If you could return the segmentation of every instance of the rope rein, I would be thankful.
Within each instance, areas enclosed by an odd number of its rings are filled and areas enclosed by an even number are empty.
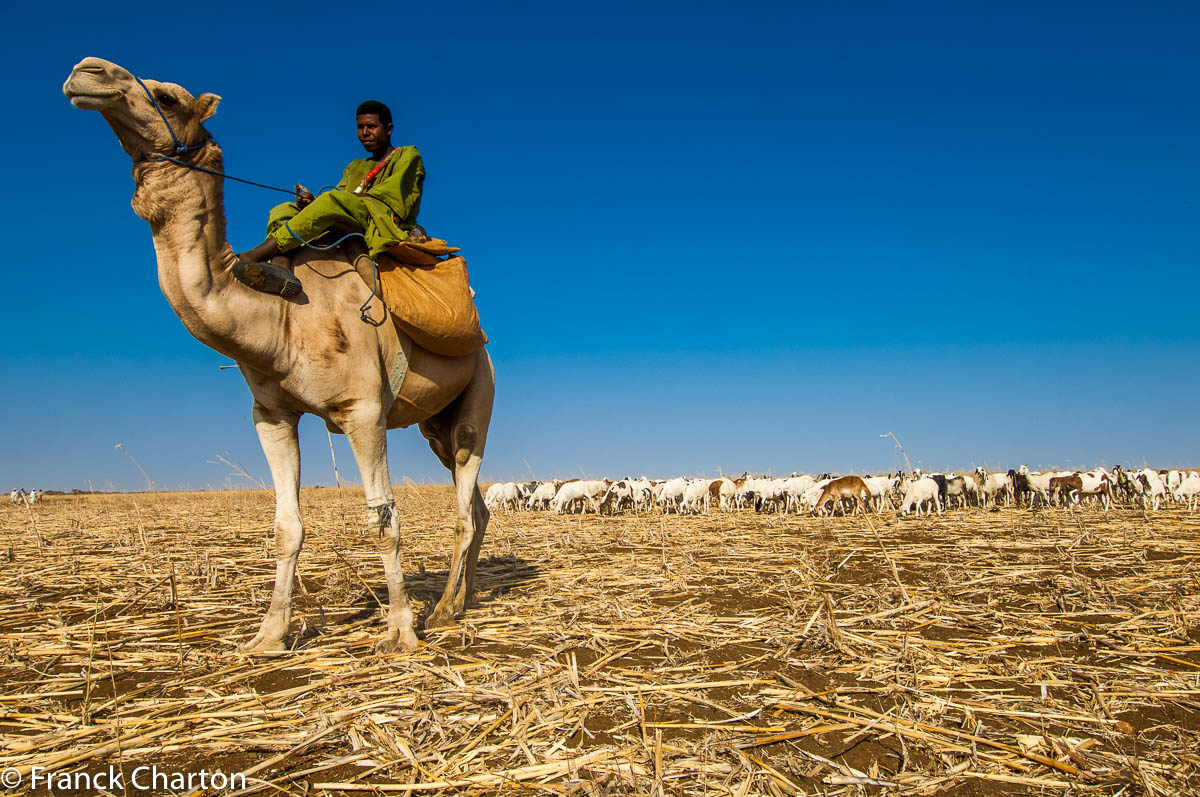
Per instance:
[[[163,122],[174,143],[174,149],[171,155],[154,154],[149,159],[158,162],[169,162],[193,170],[267,189],[289,194],[294,194],[293,190],[273,186],[237,177],[182,160],[179,156],[204,148],[212,139],[208,138],[191,145],[186,145],[179,139],[156,98],[141,78],[134,76],[134,78],[143,89]]]
[[[366,243],[366,238],[363,233],[353,232],[348,233],[327,246],[320,246],[303,238],[292,230],[288,222],[284,222],[285,229],[304,246],[317,251],[328,251],[338,246],[348,239],[355,237],[360,238]],[[370,308],[371,301],[375,298],[382,298],[379,294],[379,271],[376,258],[372,256],[371,261],[373,282],[371,292],[360,308],[360,319],[365,322],[371,323],[367,313]]]
[[[175,144],[174,155],[178,155],[201,148],[207,143],[208,139],[192,145],[184,145],[176,135],[171,125],[157,100],[141,78],[134,76],[134,78],[143,89],[152,103],[166,127]]]
[[[159,162],[169,162],[186,168],[262,188],[292,195],[296,193],[294,189],[285,189],[237,177],[182,160],[178,156],[204,148],[212,139],[207,138],[195,144],[185,145],[177,136],[159,103],[145,83],[139,77],[133,76],[145,92],[164,123],[175,145],[171,155],[155,154],[149,159]],[[301,237],[292,230],[286,221],[284,225],[288,232],[303,245],[317,251],[329,251],[350,238],[355,237],[361,238],[366,243],[365,234],[356,232],[348,233],[327,246],[320,246]],[[371,292],[366,300],[360,307],[360,317],[362,321],[370,323],[367,313],[370,308],[371,301],[379,296],[379,271],[376,258],[371,258],[373,281]],[[360,192],[362,188],[390,159],[390,154],[363,182],[355,192]],[[382,511],[379,521],[384,522]],[[387,509],[386,505],[378,509]]]
[[[206,173],[226,179],[233,180],[257,187],[294,195],[294,190],[277,187],[241,178],[184,161],[174,157],[162,155],[155,155],[150,159],[159,162],[168,162],[183,166],[189,169]],[[204,146],[207,141],[199,146]]]

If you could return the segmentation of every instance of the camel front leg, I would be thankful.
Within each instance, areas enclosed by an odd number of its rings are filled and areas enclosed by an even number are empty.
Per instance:
[[[255,403],[253,414],[256,429],[272,475],[276,496],[276,508],[274,526],[277,566],[270,607],[256,636],[240,648],[243,653],[265,653],[285,651],[283,639],[289,629],[292,606],[292,593],[298,557],[305,536],[298,504],[298,493],[300,481],[300,459],[297,428],[299,415],[273,412]]]
[[[397,513],[387,465],[385,416],[383,412],[362,411],[338,423],[346,433],[360,470],[368,509],[368,523],[378,529],[377,545],[383,564],[388,585],[389,604],[387,614],[387,633],[377,646],[377,652],[388,653],[400,648],[413,651],[419,643],[413,629],[413,614],[406,595],[399,549],[400,537],[399,518]]]

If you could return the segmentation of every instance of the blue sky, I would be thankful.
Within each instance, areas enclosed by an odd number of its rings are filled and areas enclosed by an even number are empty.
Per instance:
[[[1200,427],[1190,410],[1200,379],[1200,336],[1193,312],[1200,290],[1200,104],[1200,8],[1193,4],[836,3],[744,6],[721,3],[375,5],[124,4],[120,11],[67,2],[49,12],[27,5],[9,13],[10,113],[0,132],[9,189],[0,198],[8,227],[7,299],[0,317],[0,364],[4,379],[0,485],[51,488],[145,486],[141,475],[113,445],[123,443],[162,488],[221,486],[229,469],[210,463],[225,452],[266,479],[242,378],[185,331],[158,290],[148,227],[130,211],[130,163],[98,114],[73,110],[59,89],[72,65],[89,54],[111,59],[136,73],[224,97],[208,127],[224,148],[228,172],[279,185],[332,183],[359,152],[352,109],[367,96],[387,101],[397,113],[395,142],[420,146],[429,172],[420,221],[465,250],[497,369],[498,399],[483,470],[485,478],[808,470],[884,470],[897,464],[888,431],[925,467],[1117,464],[1195,465]],[[239,251],[258,243],[274,193],[227,184],[228,236]],[[415,429],[390,433],[393,478],[446,479]],[[303,423],[304,483],[332,483],[324,425]],[[342,476],[357,479],[347,446],[337,443]],[[210,18],[213,37],[196,30],[199,17]]]

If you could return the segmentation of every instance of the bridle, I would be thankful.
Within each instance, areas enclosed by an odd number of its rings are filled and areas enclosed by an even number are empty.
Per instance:
[[[141,86],[165,125],[175,145],[173,153],[176,157],[204,147],[210,139],[206,138],[200,142],[192,145],[184,145],[178,137],[157,100],[141,78],[133,76],[137,83]],[[167,159],[167,156],[159,155],[153,159],[160,160]]]
[[[155,154],[148,157],[149,161],[168,162],[190,169],[255,186],[288,194],[294,195],[294,190],[277,187],[237,177],[201,166],[180,158],[180,156],[202,149],[211,141],[211,137],[207,136],[199,142],[191,145],[186,145],[179,139],[161,107],[158,101],[142,79],[133,75],[135,81],[141,86],[162,120],[174,143],[174,149],[171,155]]]
[[[212,140],[208,135],[201,141],[192,145],[186,145],[179,139],[156,98],[143,81],[135,75],[134,79],[143,89],[164,123],[175,145],[171,155],[156,154],[149,156],[149,160],[160,162],[168,162],[193,170],[263,188],[295,196],[295,189],[285,189],[240,178],[201,166],[178,157],[203,148]],[[373,283],[371,293],[360,308],[360,316],[364,322],[372,323],[367,314],[372,299],[382,295],[379,291],[378,268],[376,258],[372,257]],[[305,240],[294,233],[285,221],[285,226],[289,232],[306,246],[319,251],[329,251],[351,237],[358,237],[366,241],[365,235],[357,232],[348,233],[329,245],[321,246]]]

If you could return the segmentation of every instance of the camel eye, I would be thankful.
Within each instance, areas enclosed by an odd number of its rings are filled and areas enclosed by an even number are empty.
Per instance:
[[[178,101],[170,95],[165,93],[157,93],[156,98],[163,106],[170,107],[177,105]]]

